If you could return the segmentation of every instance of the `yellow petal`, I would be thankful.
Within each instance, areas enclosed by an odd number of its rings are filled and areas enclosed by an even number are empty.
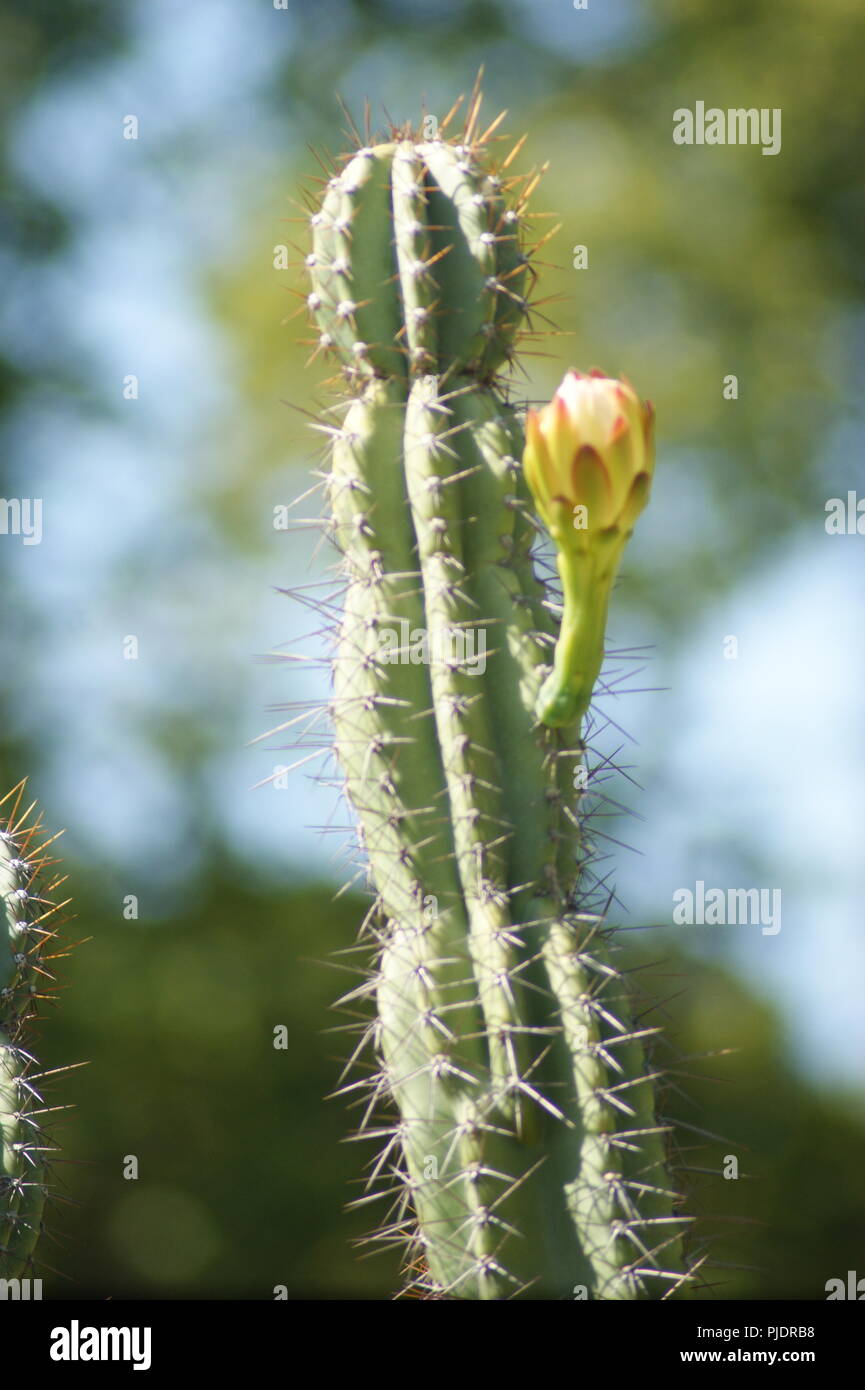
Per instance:
[[[641,472],[634,480],[624,506],[621,511],[619,520],[620,528],[628,534],[632,530],[637,518],[643,510],[648,502],[651,484],[651,475],[647,472]]]
[[[571,496],[574,504],[585,506],[587,510],[589,531],[596,531],[609,525],[614,518],[613,511],[613,495],[609,475],[601,457],[592,445],[586,444],[580,448],[572,462],[571,471]]]

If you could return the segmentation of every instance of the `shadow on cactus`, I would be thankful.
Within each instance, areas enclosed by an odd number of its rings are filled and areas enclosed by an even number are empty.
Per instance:
[[[0,1213],[0,1280],[11,1281],[27,1277],[39,1266],[33,1254],[43,1226],[43,1216],[50,1183],[49,1155],[54,1147],[43,1128],[50,1112],[41,1095],[43,1074],[30,1049],[40,1003],[52,997],[52,961],[65,952],[57,948],[57,918],[68,903],[56,898],[65,880],[54,872],[57,861],[47,853],[59,835],[45,837],[35,802],[26,803],[23,781],[0,801],[0,893],[2,897],[4,938],[0,952]]]
[[[364,1109],[359,1134],[378,1145],[363,1200],[388,1209],[374,1240],[406,1243],[407,1291],[463,1300],[526,1297],[622,1300],[679,1296],[695,1279],[696,1256],[682,1250],[686,1218],[668,1164],[669,1131],[658,1111],[659,1075],[649,1053],[656,1029],[636,1020],[605,916],[611,897],[578,807],[610,771],[592,758],[589,702],[603,657],[607,603],[625,542],[648,496],[652,467],[651,414],[625,382],[570,373],[551,405],[528,415],[529,445],[507,381],[519,344],[534,335],[530,194],[539,176],[513,174],[515,150],[496,160],[499,120],[482,133],[476,88],[459,134],[451,136],[459,102],[430,141],[395,127],[379,142],[366,133],[311,198],[308,310],[319,331],[314,351],[337,359],[341,397],[317,426],[329,436],[325,528],[340,555],[338,580],[318,608],[334,629],[331,700],[294,717],[300,748],[331,747],[359,832],[362,868],[375,893],[360,945],[359,984],[343,998],[360,1033],[345,1088]],[[554,544],[561,589],[536,543]]]

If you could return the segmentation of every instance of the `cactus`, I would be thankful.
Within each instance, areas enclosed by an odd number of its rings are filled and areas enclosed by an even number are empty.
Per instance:
[[[592,867],[592,848],[575,805],[574,783],[591,776],[580,722],[588,696],[548,723],[541,718],[562,609],[533,552],[539,530],[521,463],[524,427],[503,376],[532,320],[528,301],[535,279],[524,228],[535,175],[521,181],[490,157],[493,128],[480,135],[477,90],[459,140],[448,139],[452,112],[432,141],[401,128],[345,157],[314,203],[307,304],[319,333],[317,349],[337,359],[345,409],[322,425],[330,438],[327,529],[339,551],[345,588],[332,662],[332,741],[376,900],[366,923],[375,959],[346,1006],[374,1000],[375,1019],[359,1026],[376,1059],[371,1075],[346,1088],[370,1096],[361,1130],[384,1142],[370,1181],[394,1205],[377,1236],[408,1243],[408,1285],[429,1296],[474,1299],[528,1297],[659,1298],[683,1292],[691,1278],[667,1162],[667,1127],[655,1116],[656,1076],[646,1050],[654,1030],[634,1023]]]
[[[37,1063],[30,1051],[30,1035],[40,1000],[46,998],[52,978],[48,968],[48,948],[57,935],[52,924],[65,904],[53,900],[64,880],[50,873],[54,861],[45,855],[56,836],[43,841],[35,804],[23,807],[24,786],[22,782],[0,802],[0,892],[3,902],[4,941],[0,945],[0,1279],[18,1279],[32,1267],[34,1249],[40,1233],[48,1183],[48,1157],[50,1146],[43,1129],[46,1108],[38,1088],[41,1079]]]

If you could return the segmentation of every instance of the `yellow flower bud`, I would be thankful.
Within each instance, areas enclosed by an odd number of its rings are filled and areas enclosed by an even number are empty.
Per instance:
[[[649,403],[642,403],[628,382],[606,377],[597,370],[588,375],[569,371],[549,404],[527,415],[524,472],[539,513],[558,544],[577,544],[582,550],[599,534],[614,529],[626,539],[648,498],[653,468],[653,409]]]
[[[556,545],[558,567],[563,586],[564,610],[553,670],[540,692],[536,711],[540,721],[556,727],[583,719],[603,660],[603,643],[610,592],[627,539],[648,499],[654,467],[653,406],[640,400],[628,382],[606,377],[597,370],[588,375],[569,371],[548,405],[527,414],[524,474],[539,514]]]

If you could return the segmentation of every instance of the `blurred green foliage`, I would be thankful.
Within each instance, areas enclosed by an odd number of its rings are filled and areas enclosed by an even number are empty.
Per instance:
[[[381,1203],[346,1214],[376,1144],[341,1142],[360,1119],[346,1099],[327,1099],[355,1042],[331,1002],[354,985],[364,956],[352,953],[365,902],[312,887],[291,892],[256,892],[228,860],[179,917],[156,924],[123,920],[119,893],[113,908],[83,891],[90,870],[75,868],[72,887],[82,893],[77,923],[93,934],[60,968],[64,989],[43,1033],[47,1066],[87,1061],[52,1085],[53,1102],[73,1106],[57,1126],[64,1153],[60,1193],[78,1205],[58,1204],[41,1258],[64,1277],[49,1275],[51,1296],[272,1298],[275,1285],[287,1286],[289,1297],[388,1297],[398,1285],[397,1254],[368,1257],[353,1243],[369,1235]],[[717,1298],[821,1298],[826,1280],[857,1266],[865,1241],[861,1178],[865,1158],[865,1120],[849,1096],[817,1095],[790,1072],[774,1014],[725,972],[672,955],[642,979],[657,1001],[675,995],[649,1018],[663,1024],[673,1050],[663,1055],[672,1072],[666,1112],[684,1125],[675,1136],[698,1223],[693,1239],[709,1251],[706,1277]],[[728,1153],[739,1156],[739,1180],[721,1177]],[[123,1177],[128,1154],[139,1158],[138,1181]],[[288,1048],[274,1048],[274,1029],[285,1025]],[[715,1057],[720,1037],[730,1053]]]
[[[52,1281],[52,1296],[231,1297],[271,1298],[278,1284],[297,1296],[360,1296],[387,1290],[395,1276],[387,1261],[358,1262],[347,1242],[368,1233],[368,1218],[340,1210],[358,1191],[362,1154],[342,1141],[351,1127],[345,1103],[324,1099],[336,1086],[348,1043],[336,1029],[346,1021],[327,1012],[337,994],[352,987],[353,975],[321,963],[357,936],[358,901],[313,889],[265,896],[243,888],[240,868],[226,862],[205,895],[185,903],[182,918],[157,924],[124,921],[119,898],[112,917],[103,903],[84,898],[79,915],[94,937],[71,956],[60,1007],[44,1031],[49,1061],[87,1060],[88,1065],[57,1082],[54,1100],[76,1105],[59,1131],[68,1165],[60,1170],[69,1195],[81,1205],[58,1210],[61,1250],[42,1249],[44,1259],[70,1279]],[[138,1181],[124,1178],[125,1156],[138,1157]],[[286,1046],[275,1046],[275,1030],[286,1028]]]

